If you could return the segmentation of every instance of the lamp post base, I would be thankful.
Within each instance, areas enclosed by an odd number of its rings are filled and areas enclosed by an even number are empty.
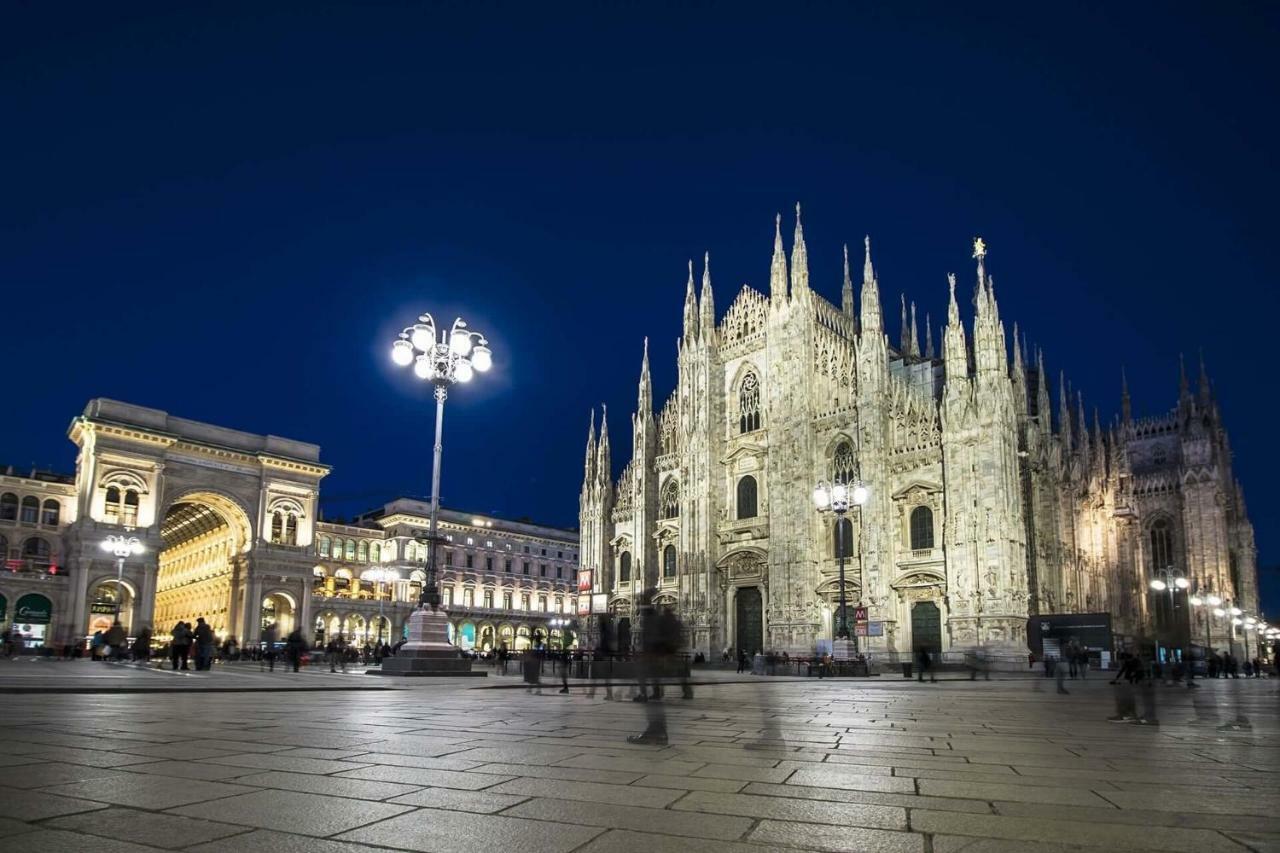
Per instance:
[[[448,620],[442,612],[423,607],[414,612],[408,619],[408,640],[395,655],[383,659],[381,671],[369,670],[371,674],[414,677],[486,677],[486,671],[472,671],[472,659],[460,656],[458,649],[447,641]]]

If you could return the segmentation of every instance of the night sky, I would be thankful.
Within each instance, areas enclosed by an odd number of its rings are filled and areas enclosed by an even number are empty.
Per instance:
[[[429,491],[430,390],[388,361],[389,341],[423,309],[448,320],[460,313],[494,342],[495,370],[451,395],[445,425],[444,503],[574,526],[589,409],[608,402],[616,469],[626,461],[643,336],[650,335],[658,403],[672,390],[687,261],[709,250],[720,312],[745,281],[766,291],[775,212],[782,211],[789,247],[794,202],[802,201],[814,288],[838,302],[841,246],[870,234],[894,341],[901,290],[938,321],[945,316],[947,271],[972,282],[971,238],[982,234],[1008,333],[1013,320],[1108,420],[1118,409],[1121,364],[1126,367],[1137,413],[1164,412],[1176,402],[1180,351],[1193,376],[1202,347],[1229,427],[1265,567],[1280,562],[1274,433],[1278,406],[1270,377],[1277,301],[1277,6],[1266,4],[1050,5],[658,4],[7,4],[0,22],[0,169],[0,277],[6,413],[0,420],[0,461],[72,471],[75,457],[65,427],[91,397],[107,396],[222,425],[316,442],[335,471],[323,484],[327,517],[347,516],[398,494]],[[1264,569],[1271,615],[1280,615],[1280,581]]]

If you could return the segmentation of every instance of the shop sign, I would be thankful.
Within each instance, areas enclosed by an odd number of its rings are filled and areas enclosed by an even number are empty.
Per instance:
[[[29,593],[18,599],[15,606],[14,620],[23,624],[49,624],[51,621],[52,605],[49,599],[42,595],[35,593]]]
[[[855,635],[859,637],[879,637],[884,635],[884,622],[863,622],[855,625]]]
[[[93,602],[90,606],[90,610],[91,614],[108,614],[113,615],[116,611],[116,605],[112,602]]]
[[[582,569],[579,573],[579,579],[578,588],[579,592],[583,592],[590,593],[592,588],[593,576],[592,570],[588,569]]]
[[[860,606],[853,608],[853,617],[855,622],[865,622],[868,618],[867,608],[864,606]]]
[[[591,611],[591,596],[588,594],[581,594],[577,600],[577,611],[578,615],[583,616],[589,615]]]

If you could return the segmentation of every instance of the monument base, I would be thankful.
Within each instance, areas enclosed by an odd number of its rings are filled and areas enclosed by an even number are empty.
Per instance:
[[[486,671],[472,671],[472,659],[460,656],[458,649],[447,641],[448,620],[440,611],[421,606],[408,619],[408,639],[395,655],[383,659],[381,670],[368,670],[369,674],[412,677],[487,677]]]

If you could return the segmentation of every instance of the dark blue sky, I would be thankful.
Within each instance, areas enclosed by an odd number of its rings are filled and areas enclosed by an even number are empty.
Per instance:
[[[396,493],[428,491],[431,417],[427,391],[390,367],[386,345],[417,312],[462,313],[495,342],[496,371],[452,396],[446,423],[445,502],[574,525],[588,408],[609,402],[615,449],[628,447],[642,336],[651,335],[658,398],[671,390],[687,259],[709,249],[720,310],[744,281],[766,287],[774,212],[803,201],[815,288],[838,299],[840,246],[869,232],[889,305],[903,289],[936,319],[944,315],[947,270],[971,277],[970,238],[985,236],[1005,322],[1014,320],[1107,418],[1117,409],[1120,364],[1126,364],[1137,410],[1163,411],[1176,401],[1178,353],[1204,349],[1229,426],[1266,566],[1280,559],[1280,540],[1270,528],[1279,464],[1270,437],[1279,412],[1269,379],[1277,307],[1277,8],[1265,4],[1048,6],[748,4],[359,4],[81,4],[9,4],[0,27],[0,93],[4,107],[0,238],[6,414],[0,421],[0,459],[72,469],[66,424],[91,396],[110,396],[225,425],[316,441],[335,470],[325,485],[330,514],[349,513]]]

